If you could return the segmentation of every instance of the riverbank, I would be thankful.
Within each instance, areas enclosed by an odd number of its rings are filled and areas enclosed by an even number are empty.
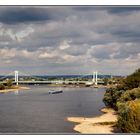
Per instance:
[[[13,86],[12,88],[8,89],[0,90],[0,93],[4,93],[11,92],[18,90],[24,90],[31,89],[29,87],[19,86]]]
[[[115,124],[117,120],[117,116],[115,111],[113,109],[109,108],[104,108],[100,110],[105,114],[103,114],[102,115],[95,117],[91,118],[77,117],[68,117],[67,120],[71,122],[77,123],[79,124],[75,125],[74,130],[79,132],[83,134],[110,134],[115,132],[116,131],[116,127],[115,129],[114,124]]]
[[[94,85],[88,86],[84,84],[48,84],[49,87],[58,87],[71,88],[107,88],[107,86],[105,85],[100,85],[96,86]]]

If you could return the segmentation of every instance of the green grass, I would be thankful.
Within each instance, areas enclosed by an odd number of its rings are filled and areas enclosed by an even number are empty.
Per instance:
[[[115,125],[117,123],[115,122],[100,122],[95,124],[104,125]]]

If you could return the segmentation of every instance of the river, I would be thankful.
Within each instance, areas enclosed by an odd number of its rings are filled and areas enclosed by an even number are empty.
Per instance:
[[[101,114],[100,110],[103,106],[104,108],[104,103],[102,102],[103,94],[105,90],[104,88],[98,88],[100,89],[93,88],[87,87],[89,88],[61,88],[63,92],[64,93],[56,94],[48,94],[47,92],[51,89],[59,90],[60,88],[54,87],[50,87],[43,85],[45,86],[30,86],[30,90],[21,90],[4,94],[0,94],[0,133],[36,133],[55,134],[59,134],[64,133],[62,134],[78,133],[73,130],[73,128],[75,124],[72,123],[67,121],[67,117],[91,117],[96,116]]]

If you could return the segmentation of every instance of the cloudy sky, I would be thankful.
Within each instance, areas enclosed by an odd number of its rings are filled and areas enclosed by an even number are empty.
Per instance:
[[[140,7],[57,7],[9,7],[0,6],[0,74],[5,74],[15,70],[17,70],[34,74],[89,74],[96,70],[103,74],[118,74],[124,75],[132,73],[136,69],[140,67]]]

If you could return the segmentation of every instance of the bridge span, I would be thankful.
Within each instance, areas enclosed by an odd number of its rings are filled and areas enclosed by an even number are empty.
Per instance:
[[[69,80],[65,81],[61,80],[62,81],[58,80],[60,81],[18,81],[18,84],[85,84],[88,82],[90,81],[67,81]],[[1,84],[3,84],[7,82],[5,81],[1,82],[0,83]],[[12,83],[15,84],[17,84],[14,80]]]
[[[36,80],[32,80],[31,78],[31,80],[27,80],[23,79],[21,82],[19,78],[20,74],[19,76],[19,71],[16,70],[14,73],[14,79],[12,80],[15,80],[11,83],[18,85],[19,84],[80,84],[93,85],[91,84],[97,85],[99,81],[98,82],[97,72],[93,72],[93,77],[90,81],[86,80],[85,81],[83,80],[73,80],[75,79],[71,80],[46,80],[48,79],[37,80],[38,77],[36,77]],[[6,83],[5,79],[4,81],[0,81],[1,85],[2,84]]]

